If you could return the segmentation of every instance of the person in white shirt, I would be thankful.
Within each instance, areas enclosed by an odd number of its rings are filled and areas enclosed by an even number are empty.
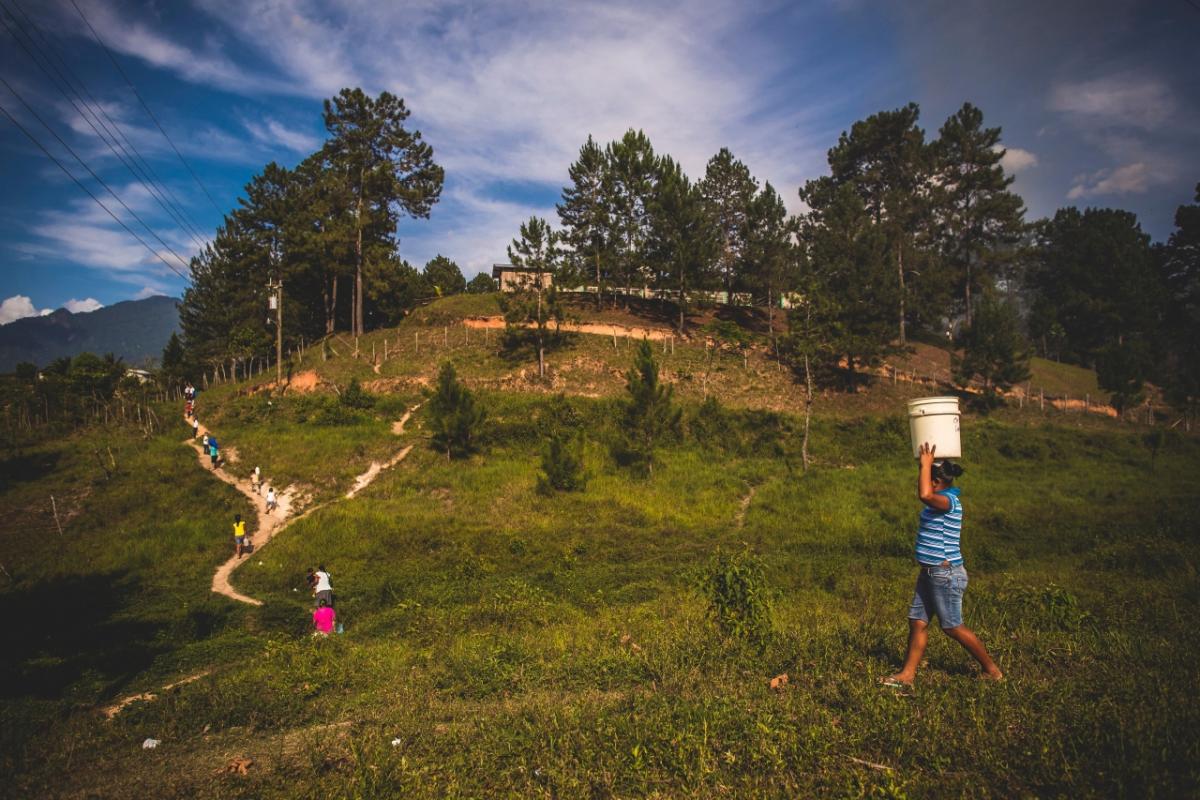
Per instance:
[[[268,487],[266,497],[266,507],[269,514],[274,511],[277,505],[276,495],[273,487]]]
[[[251,476],[251,481],[252,487],[256,494],[261,493],[261,472],[260,467],[256,466]]]
[[[323,599],[330,608],[334,608],[334,601],[330,577],[324,565],[319,565],[315,574],[316,582],[314,587],[315,595],[318,605],[319,605]]]

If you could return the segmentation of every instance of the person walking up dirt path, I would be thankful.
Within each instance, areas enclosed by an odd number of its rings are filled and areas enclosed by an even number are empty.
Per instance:
[[[246,532],[245,523],[242,519],[240,514],[236,514],[234,518],[233,530],[235,541],[235,553],[238,558],[242,557],[244,550],[246,539]]]

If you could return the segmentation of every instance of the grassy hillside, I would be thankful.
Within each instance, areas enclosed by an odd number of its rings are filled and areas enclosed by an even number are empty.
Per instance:
[[[581,337],[551,360],[593,358],[599,366],[558,373],[559,387],[573,391],[569,416],[587,434],[585,491],[546,497],[535,490],[550,394],[495,354],[495,340],[446,341],[436,304],[399,328],[360,339],[359,350],[418,333],[441,340],[372,368],[367,359],[309,351],[303,364],[342,389],[352,376],[391,390],[369,410],[345,412],[329,389],[267,401],[244,385],[219,387],[202,395],[202,416],[240,456],[234,469],[263,468],[314,488],[317,502],[334,497],[366,462],[415,441],[410,457],[350,501],[332,502],[291,526],[233,574],[237,587],[266,603],[253,609],[207,594],[212,571],[229,550],[227,516],[245,502],[197,467],[178,430],[146,442],[110,434],[50,444],[4,461],[0,508],[29,510],[33,537],[6,520],[3,596],[23,620],[18,646],[5,661],[3,795],[18,797],[274,797],[1188,796],[1200,791],[1200,707],[1195,702],[1200,543],[1194,534],[1200,445],[1171,433],[1155,458],[1141,429],[1111,422],[1011,410],[965,421],[964,549],[971,578],[965,613],[1009,677],[1003,685],[984,684],[959,648],[935,633],[914,696],[895,695],[875,683],[900,665],[912,586],[911,545],[918,505],[901,404],[905,384],[822,398],[814,428],[815,468],[801,470],[794,392],[770,364],[726,354],[706,386],[724,405],[700,411],[701,391],[680,376],[707,360],[702,346],[678,344],[663,360],[685,402],[686,436],[665,446],[652,480],[619,469],[608,454],[626,353],[601,337]],[[490,417],[482,453],[450,463],[427,446],[422,409],[399,437],[390,428],[447,355],[479,390]],[[742,557],[758,596],[769,604],[770,634],[757,642],[722,633],[703,588],[719,554]],[[321,561],[332,571],[344,635],[312,640],[302,572]],[[209,670],[204,677],[105,721],[96,709],[114,698]],[[38,504],[51,492],[72,496],[72,516],[60,541]],[[92,451],[111,442],[121,469],[106,481]],[[244,775],[227,769],[236,757],[253,760]],[[783,672],[790,682],[774,691],[768,681]]]

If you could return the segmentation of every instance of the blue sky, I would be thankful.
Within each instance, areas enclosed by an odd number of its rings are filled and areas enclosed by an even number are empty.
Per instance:
[[[402,95],[448,178],[431,220],[407,221],[401,227],[400,255],[418,266],[440,252],[458,262],[468,277],[500,260],[520,221],[535,213],[549,218],[579,147],[589,134],[606,143],[630,127],[644,129],[658,151],[674,155],[694,178],[719,147],[729,147],[761,181],[771,180],[794,212],[802,210],[796,192],[802,181],[825,173],[825,152],[854,120],[916,100],[929,137],[967,99],[983,109],[987,124],[1003,126],[1006,161],[1033,220],[1065,205],[1121,207],[1133,211],[1156,240],[1170,233],[1175,206],[1191,201],[1200,173],[1200,82],[1195,80],[1195,53],[1200,45],[1200,8],[1186,0],[1061,2],[954,0],[779,2],[623,2],[459,2],[351,0],[75,0],[213,197],[213,206],[162,137],[68,0],[0,0],[0,18],[19,35],[33,23],[145,157],[204,237],[211,234],[248,179],[270,160],[291,166],[322,142],[321,101],[347,85]],[[0,114],[0,323],[62,306],[78,310],[157,293],[179,295],[185,282],[120,227]],[[180,271],[197,246],[103,143],[1,25],[0,75],[170,247],[164,248],[131,219],[129,225]],[[2,83],[0,103],[123,218],[129,217],[79,166]]]

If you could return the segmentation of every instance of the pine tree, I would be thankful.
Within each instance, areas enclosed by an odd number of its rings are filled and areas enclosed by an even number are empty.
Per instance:
[[[1042,342],[1044,351],[1052,334],[1061,332],[1063,358],[1092,367],[1101,352],[1130,338],[1151,339],[1157,324],[1157,308],[1161,290],[1148,235],[1143,232],[1134,214],[1119,209],[1060,209],[1052,219],[1039,223],[1035,255],[1027,276],[1031,297],[1031,334]]]
[[[393,253],[398,210],[413,218],[428,218],[432,207],[439,199],[444,177],[443,169],[434,162],[432,148],[423,140],[420,131],[409,131],[404,124],[410,114],[403,100],[383,91],[375,100],[358,88],[343,90],[335,97],[324,102],[324,120],[330,138],[325,145],[325,156],[344,179],[353,204],[351,214],[353,220],[355,269],[352,332],[357,336],[365,332],[363,270],[365,260],[370,257],[370,244],[375,243]]]
[[[586,477],[583,467],[584,440],[581,432],[573,432],[557,429],[550,433],[542,454],[541,466],[543,474],[538,477],[537,488],[543,494],[550,494],[554,491],[577,491],[583,489],[586,483]]]
[[[1030,349],[1021,331],[1020,319],[1014,307],[988,291],[979,302],[972,323],[961,331],[958,342],[963,351],[961,356],[952,355],[952,370],[958,383],[965,388],[977,376],[983,383],[983,396],[986,403],[995,402],[996,395],[1029,378]]]
[[[1172,232],[1165,246],[1158,248],[1156,260],[1163,292],[1162,306],[1164,313],[1159,332],[1160,350],[1166,357],[1157,359],[1156,379],[1163,385],[1167,399],[1177,406],[1194,412],[1196,404],[1200,402],[1200,184],[1197,184],[1194,204],[1178,206],[1175,217],[1176,230]]]
[[[873,365],[896,349],[891,344],[894,325],[893,313],[899,288],[893,277],[887,233],[875,220],[859,192],[850,184],[838,185],[828,177],[807,182],[799,194],[812,210],[801,220],[800,235],[807,257],[808,270],[802,280],[805,294],[822,310],[822,329],[827,332],[827,346],[830,352],[845,358],[851,379],[859,366]]]
[[[706,284],[709,266],[717,249],[717,241],[699,191],[693,187],[676,162],[668,156],[659,161],[659,173],[654,192],[648,204],[650,216],[650,234],[647,245],[647,262],[655,268],[657,286],[678,294],[678,330],[683,336],[689,302],[689,292]]]
[[[932,199],[936,212],[941,249],[960,289],[966,325],[971,325],[973,308],[972,297],[991,285],[1003,262],[1013,256],[1024,231],[1024,208],[1022,198],[1007,190],[1015,178],[1005,174],[1001,161],[1006,151],[1000,146],[1001,128],[983,128],[983,113],[968,102],[948,119],[939,132],[939,137],[931,146],[934,168]]]
[[[600,308],[606,274],[602,261],[612,256],[612,203],[609,165],[604,152],[590,135],[580,150],[579,158],[567,168],[572,185],[562,190],[562,202],[556,205],[565,240],[572,250],[572,257],[578,261],[577,270],[580,275],[593,275],[596,287],[596,307]]]
[[[446,453],[447,459],[470,454],[476,449],[486,415],[471,392],[458,381],[453,365],[446,361],[440,368],[436,390],[429,403],[433,445]]]
[[[647,241],[650,221],[648,207],[658,173],[658,161],[649,140],[643,132],[630,129],[620,140],[610,143],[605,153],[609,168],[611,237],[614,253],[613,281],[627,292],[640,280],[649,277],[644,273]]]
[[[922,129],[918,127],[919,109],[914,102],[902,108],[880,112],[854,124],[849,132],[843,132],[836,146],[829,151],[830,179],[835,187],[850,186],[861,199],[868,214],[884,235],[896,292],[891,293],[898,308],[898,341],[903,346],[907,340],[907,326],[910,313],[911,279],[921,269],[926,250],[920,238],[928,231],[929,208],[927,199],[930,180],[929,155]]]
[[[746,220],[744,261],[746,282],[766,304],[768,313],[768,332],[773,348],[778,352],[775,329],[775,310],[783,294],[794,287],[798,278],[799,253],[793,241],[796,225],[795,221],[789,219],[782,199],[768,181],[750,203]]]
[[[539,378],[545,378],[545,350],[554,338],[549,327],[552,320],[558,325],[565,315],[558,299],[558,289],[554,282],[559,262],[558,237],[546,221],[538,217],[532,217],[521,225],[519,238],[513,240],[508,249],[509,260],[515,266],[532,270],[517,291],[503,296],[501,302],[506,322],[506,338],[511,346],[518,345],[531,338],[538,359]]]
[[[619,461],[642,471],[647,475],[652,475],[656,447],[667,437],[680,435],[682,411],[673,403],[673,388],[660,383],[658,366],[654,359],[649,342],[644,339],[638,349],[633,367],[626,373],[626,388],[628,396],[622,406],[621,427],[621,441],[615,454]]]
[[[181,340],[176,332],[172,333],[163,351],[160,364],[162,377],[167,384],[173,386],[182,382],[186,376],[185,359],[185,351]]]
[[[467,294],[483,294],[495,292],[497,289],[495,279],[485,272],[479,272],[467,283],[466,290]]]
[[[1122,414],[1129,408],[1141,402],[1144,397],[1145,381],[1153,367],[1153,355],[1147,341],[1140,336],[1126,338],[1119,343],[1113,343],[1101,350],[1096,359],[1096,370],[1099,387],[1110,392],[1110,400],[1113,407]]]
[[[438,296],[447,296],[464,292],[466,288],[466,281],[458,265],[453,261],[439,254],[426,263],[423,271],[424,277]]]
[[[435,296],[435,290],[423,274],[393,253],[374,257],[368,264],[364,272],[366,292],[365,316],[376,325],[396,325],[413,308],[423,301]]]
[[[711,222],[718,234],[718,249],[715,255],[715,270],[724,289],[727,303],[733,303],[733,293],[746,287],[746,271],[747,227],[751,204],[759,186],[746,166],[735,158],[727,148],[722,148],[708,161],[704,178],[698,184],[700,193],[704,199]]]

